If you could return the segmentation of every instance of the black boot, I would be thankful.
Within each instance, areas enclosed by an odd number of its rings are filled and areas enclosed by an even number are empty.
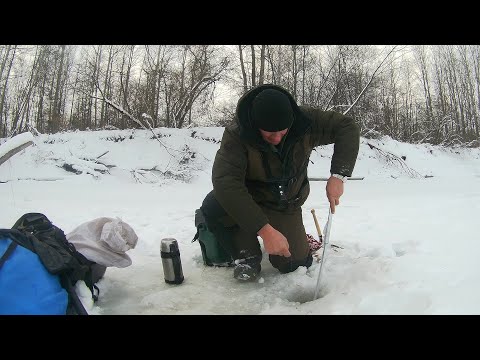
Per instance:
[[[252,281],[256,280],[259,276],[261,271],[261,264],[262,256],[255,255],[257,256],[247,256],[236,260],[235,263],[236,265],[234,269],[234,278],[238,280],[245,281]],[[240,256],[244,256],[244,251],[240,252]]]
[[[308,268],[312,265],[313,259],[312,255],[308,253],[308,255],[305,259],[301,260],[291,260],[282,264],[281,266],[273,266],[276,268],[283,274],[288,273],[295,271],[298,267],[303,266],[307,267]]]

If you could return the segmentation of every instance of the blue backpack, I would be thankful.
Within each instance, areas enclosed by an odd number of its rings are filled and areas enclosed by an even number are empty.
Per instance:
[[[98,298],[98,287],[94,284],[92,268],[96,263],[89,260],[76,250],[73,244],[68,242],[63,231],[51,223],[45,215],[38,213],[29,213],[22,216],[11,229],[0,229],[0,315],[89,315],[75,292],[74,285],[79,280],[83,280],[92,292],[92,297],[95,302]]]
[[[0,263],[0,315],[30,315],[34,314],[43,315],[59,315],[66,314],[68,302],[68,295],[66,290],[61,286],[58,275],[50,274],[41,262],[37,254],[26,248],[18,245],[14,238],[23,236],[22,234],[14,233],[9,233],[4,230],[0,230],[0,254],[3,254]]]

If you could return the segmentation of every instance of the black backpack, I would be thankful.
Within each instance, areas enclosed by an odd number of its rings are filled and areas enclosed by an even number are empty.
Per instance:
[[[98,287],[94,284],[92,268],[96,263],[89,260],[83,255],[75,249],[74,245],[68,241],[63,230],[54,225],[44,214],[38,213],[27,213],[20,217],[13,226],[10,235],[13,244],[20,245],[37,254],[41,262],[51,275],[58,275],[61,286],[65,289],[68,294],[68,303],[66,315],[88,315],[77,294],[74,287],[78,280],[83,280],[92,293],[92,297],[94,301],[98,300],[99,291]]]

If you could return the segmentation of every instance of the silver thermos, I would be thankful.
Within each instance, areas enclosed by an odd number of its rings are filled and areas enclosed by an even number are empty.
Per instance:
[[[161,240],[161,246],[160,248],[165,281],[166,283],[173,284],[178,284],[182,283],[184,279],[181,262],[179,249],[177,241],[173,238],[165,238]]]

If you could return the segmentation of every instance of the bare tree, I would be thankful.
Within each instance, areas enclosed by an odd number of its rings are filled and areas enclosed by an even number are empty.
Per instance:
[[[42,45],[32,46],[0,45],[0,136],[9,136],[25,129],[55,132],[65,128],[92,129],[112,125],[123,127],[139,124],[130,122],[126,112],[137,118],[151,121],[150,126],[186,127],[202,118],[214,123],[214,116],[233,116],[233,102],[224,109],[217,109],[213,97],[216,86],[220,81],[232,88],[235,95],[245,93],[251,86],[267,83],[278,84],[288,89],[299,103],[340,111],[357,119],[364,135],[386,134],[403,141],[428,142],[446,145],[479,146],[480,84],[480,46],[474,45],[412,46],[411,56],[395,61],[403,52],[399,46],[385,47],[357,45],[242,45],[225,47],[205,45],[159,45],[155,46],[115,45]],[[105,97],[125,112],[106,104]],[[225,54],[229,50],[235,61],[229,62]]]
[[[134,61],[134,53],[136,46],[134,45],[127,45],[122,48],[122,60],[119,71],[120,79],[119,77],[120,82],[119,97],[121,100],[121,104],[124,109],[129,109],[130,82],[132,75],[132,69]],[[120,124],[119,124],[122,129],[125,129],[127,124],[126,121],[126,116],[122,115],[121,118]]]
[[[195,46],[182,46],[181,66],[178,70],[172,69],[169,76],[169,82],[166,87],[166,96],[170,98],[169,113],[166,117],[172,119],[171,126],[179,128],[183,127],[187,116],[190,112],[196,100],[208,90],[216,81],[220,80],[222,74],[228,66],[228,58],[222,56],[219,60],[215,59],[217,48],[206,45],[199,45]]]
[[[93,51],[95,56],[93,62],[89,59],[89,68],[91,75],[90,80],[90,84],[91,93],[89,97],[91,104],[88,108],[89,108],[88,123],[95,128],[97,128],[98,114],[98,101],[97,103],[99,88],[98,86],[101,73],[101,67],[103,47],[101,44],[97,47],[93,46]],[[93,104],[93,115],[91,114],[92,108]]]
[[[254,45],[252,45],[250,46],[251,52],[251,63],[252,61],[251,70],[251,79],[252,87],[255,87],[256,85],[256,64],[255,60],[256,55],[255,54],[255,50]]]
[[[298,73],[299,73],[298,69],[297,58],[297,54],[298,46],[296,45],[292,45],[291,48],[293,61],[292,62],[292,87],[293,85],[292,94],[295,100],[296,98],[297,100],[297,93]]]
[[[62,116],[61,110],[63,99],[62,100],[63,93],[62,89],[65,82],[63,79],[65,74],[64,73],[64,68],[66,60],[65,57],[65,53],[66,45],[60,45],[60,52],[58,62],[59,63],[56,76],[54,92],[52,110],[50,114],[49,123],[49,131],[53,133],[58,132],[60,128],[60,124]]]
[[[467,126],[468,136],[466,140],[468,141],[479,137],[479,123],[476,103],[475,98],[474,70],[472,70],[473,61],[469,60],[476,55],[471,51],[473,47],[465,45],[458,45],[457,48],[460,58],[462,73],[461,84],[466,111],[466,116],[469,121]]]
[[[7,137],[7,117],[4,113],[5,101],[10,74],[15,56],[17,45],[13,45],[13,50],[12,45],[8,45],[2,52],[2,64],[0,70],[0,84],[3,80],[3,85],[0,92],[0,137]]]
[[[479,115],[480,111],[480,46],[476,45],[472,45],[471,48],[471,53],[472,65],[474,74],[474,78],[476,89],[476,103],[477,105],[476,110]],[[479,123],[477,119],[476,129],[477,127],[477,136],[478,134]]]
[[[260,58],[260,66],[259,79],[258,84],[260,85],[264,84],[265,68],[265,51],[266,45],[261,45]]]
[[[162,110],[161,101],[164,88],[165,77],[167,77],[168,67],[173,55],[174,47],[163,45],[157,46],[145,46],[146,54],[142,71],[146,76],[144,96],[145,96],[145,112],[149,114],[152,117],[153,125],[158,126],[160,122],[159,116]],[[166,120],[168,126],[170,119]]]
[[[427,54],[427,50],[428,50],[427,46],[417,45],[418,46],[413,46],[413,50],[414,56],[418,64],[420,70],[421,76],[421,82],[423,87],[425,100],[426,112],[426,121],[431,123],[433,116],[432,103],[430,85],[428,73]]]
[[[33,57],[33,64],[29,72],[28,78],[22,88],[18,93],[15,103],[15,107],[11,110],[13,111],[11,128],[12,134],[16,134],[22,132],[24,127],[24,120],[28,117],[27,110],[29,109],[29,105],[32,100],[32,95],[41,76],[41,70],[45,70],[44,66],[46,57],[48,57],[49,51],[48,46],[41,45],[35,47],[35,54]]]
[[[392,48],[383,59],[374,71],[371,76],[369,80],[362,90],[348,108],[348,109],[343,112],[344,115],[348,114],[349,112],[355,105],[369,87],[375,77],[376,73],[380,70],[389,57],[394,51],[397,47],[398,46],[393,46]]]
[[[241,72],[241,76],[243,87],[243,93],[247,92],[251,86],[252,87],[265,83],[265,79],[266,69],[265,70],[266,58],[265,53],[266,49],[266,45],[260,45],[260,55],[258,59],[257,56],[256,45],[249,45],[250,53],[250,62],[247,62],[244,55],[244,50],[248,59],[248,47],[241,45],[237,46],[239,57],[239,63]],[[247,68],[251,69],[250,70],[250,78],[248,75]],[[257,60],[259,64],[259,69],[257,69]]]
[[[245,66],[243,55],[243,50],[242,45],[238,45],[239,55],[240,59],[240,63],[242,75],[243,83],[243,91],[245,94],[248,90],[248,81]]]

